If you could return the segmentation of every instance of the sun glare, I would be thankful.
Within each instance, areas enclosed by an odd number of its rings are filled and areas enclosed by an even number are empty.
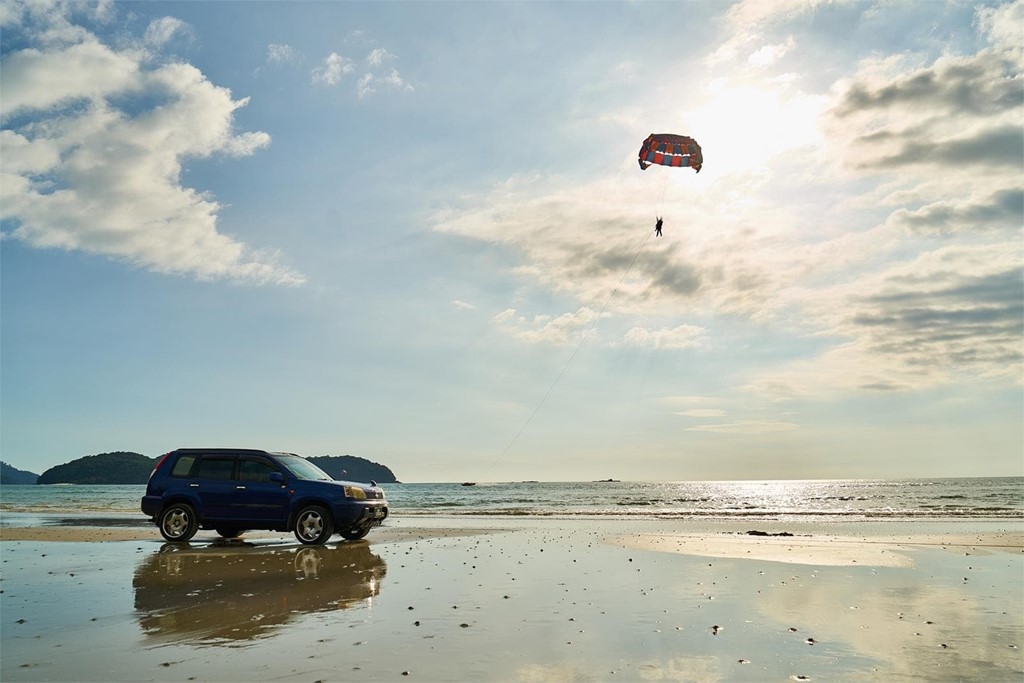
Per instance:
[[[707,90],[707,103],[688,117],[688,128],[701,144],[706,161],[705,166],[711,175],[759,170],[770,166],[772,159],[794,148],[816,145],[820,139],[818,117],[823,105],[823,99],[798,93],[790,95],[784,91],[784,87],[736,85],[721,80],[711,83]]]

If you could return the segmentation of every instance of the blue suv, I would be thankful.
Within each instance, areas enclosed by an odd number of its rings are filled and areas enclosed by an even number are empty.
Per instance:
[[[365,537],[370,529],[381,524],[389,514],[384,492],[374,481],[368,485],[335,480],[311,462],[295,454],[239,449],[179,449],[163,455],[152,472],[141,505],[142,512],[154,521],[167,542],[185,542],[192,538],[199,528],[212,529],[225,538],[235,538],[247,530],[293,531],[297,539],[304,544],[322,545],[336,532],[346,539],[355,540]]]

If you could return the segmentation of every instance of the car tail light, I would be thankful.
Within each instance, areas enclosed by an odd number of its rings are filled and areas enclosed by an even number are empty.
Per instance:
[[[153,475],[157,472],[166,460],[171,453],[172,452],[168,452],[163,455],[157,463],[153,469],[151,473],[149,478],[151,479]]]

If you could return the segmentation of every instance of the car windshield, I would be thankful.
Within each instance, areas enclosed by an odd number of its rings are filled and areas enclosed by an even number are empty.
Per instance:
[[[301,457],[292,455],[277,455],[277,460],[282,464],[295,476],[300,479],[309,480],[320,480],[331,481],[334,479],[314,464]]]

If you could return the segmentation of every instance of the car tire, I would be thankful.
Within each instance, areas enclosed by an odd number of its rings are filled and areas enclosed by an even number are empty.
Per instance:
[[[217,528],[215,532],[225,539],[232,539],[237,538],[243,534],[244,530],[240,529],[226,528]]]
[[[175,503],[164,508],[159,517],[158,524],[161,534],[168,542],[187,542],[194,536],[198,529],[198,519],[192,506],[185,503]]]
[[[359,540],[365,537],[369,532],[372,526],[366,525],[365,526],[357,527],[340,532],[340,535],[347,540]]]
[[[329,512],[321,506],[311,505],[300,510],[294,519],[293,530],[296,537],[301,543],[309,545],[323,545],[334,532],[334,524]]]

